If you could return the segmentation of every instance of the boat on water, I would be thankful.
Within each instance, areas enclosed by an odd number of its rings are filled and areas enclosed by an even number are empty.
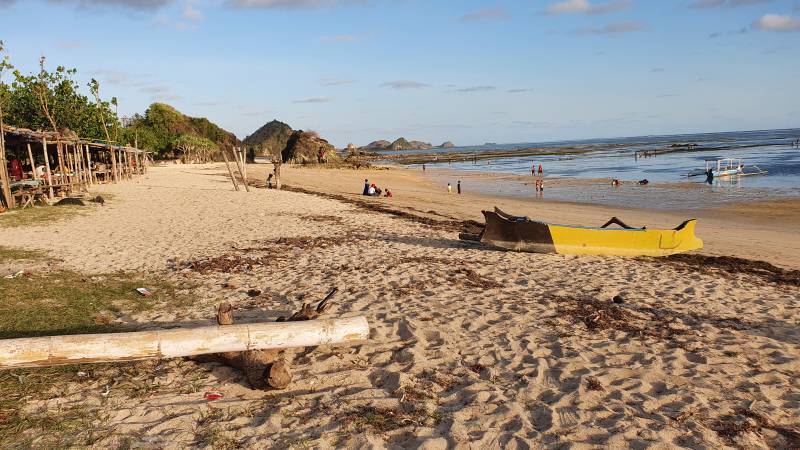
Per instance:
[[[719,178],[725,178],[739,176],[743,176],[762,175],[768,173],[757,166],[753,165],[749,166],[744,165],[741,158],[724,158],[715,160],[706,160],[706,169],[703,171],[694,171],[686,175],[689,177],[705,175],[708,179]]]
[[[674,229],[651,229],[630,227],[617,218],[613,218],[601,227],[591,227],[556,225],[508,214],[495,207],[494,211],[482,211],[487,224],[478,236],[462,235],[462,239],[479,241],[484,244],[509,250],[526,252],[589,255],[624,256],[666,256],[703,248],[703,242],[695,236],[696,219],[687,220]],[[616,224],[621,228],[608,228]]]

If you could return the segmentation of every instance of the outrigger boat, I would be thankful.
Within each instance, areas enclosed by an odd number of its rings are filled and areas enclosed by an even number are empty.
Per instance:
[[[741,158],[725,158],[716,160],[706,160],[706,167],[705,171],[696,171],[686,174],[689,177],[706,175],[708,179],[719,178],[724,178],[738,176],[743,176],[762,175],[768,172],[754,165],[745,167]]]
[[[479,241],[484,244],[509,250],[540,253],[621,256],[665,256],[703,248],[703,242],[694,235],[696,219],[691,219],[670,230],[639,228],[630,227],[615,217],[600,227],[586,227],[557,225],[531,220],[526,217],[513,216],[495,208],[494,211],[483,211],[486,222],[484,229],[479,235],[460,235],[462,239]],[[607,228],[613,224],[618,225],[622,228]]]

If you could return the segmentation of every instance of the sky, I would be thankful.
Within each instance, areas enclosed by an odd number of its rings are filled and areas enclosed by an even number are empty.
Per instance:
[[[122,0],[0,0],[0,34],[15,66],[25,71],[37,71],[39,56],[46,55],[48,65],[78,68],[77,78],[83,86],[93,77],[101,82],[101,96],[119,98],[121,116],[144,112],[153,101],[167,102],[188,115],[205,117],[243,138],[274,118],[299,129],[314,130],[338,146],[404,137],[438,144],[449,140],[461,145],[542,141],[664,134],[800,127],[800,0]]]

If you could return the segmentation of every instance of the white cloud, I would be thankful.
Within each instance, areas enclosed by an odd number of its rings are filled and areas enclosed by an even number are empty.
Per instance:
[[[480,85],[478,86],[472,86],[456,89],[454,89],[454,92],[468,93],[477,92],[493,91],[497,88],[495,86],[485,85]]]
[[[504,19],[507,17],[505,11],[500,8],[484,8],[459,17],[458,21],[465,22],[475,21],[498,20]]]
[[[197,9],[194,6],[192,1],[188,1],[185,5],[181,15],[182,18],[186,20],[201,20],[203,17],[202,13]]]
[[[406,80],[398,80],[387,82],[382,84],[383,87],[388,87],[396,90],[419,89],[429,87],[429,85],[421,82]]]
[[[318,8],[367,3],[367,0],[226,0],[225,5],[232,8],[243,9],[314,9]]]
[[[333,79],[327,78],[329,79],[324,79],[320,80],[320,83],[324,86],[340,86],[352,84],[355,81],[351,79]]]
[[[331,97],[313,97],[311,98],[301,99],[293,101],[293,103],[325,103],[330,102],[334,99]]]
[[[764,31],[783,32],[800,32],[800,19],[788,15],[766,14],[752,23],[752,28]]]
[[[694,0],[689,4],[689,8],[698,9],[708,9],[722,7],[735,7],[752,5],[770,2],[772,0]]]
[[[588,0],[564,0],[551,4],[547,9],[547,13],[552,14],[598,14],[616,12],[629,8],[631,4],[631,0],[617,0],[594,4]]]
[[[601,27],[589,27],[581,29],[576,32],[579,34],[593,34],[608,35],[629,33],[639,31],[645,27],[641,22],[617,22],[605,25]]]

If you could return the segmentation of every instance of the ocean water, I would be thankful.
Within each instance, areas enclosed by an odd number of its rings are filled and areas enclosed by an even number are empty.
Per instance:
[[[545,199],[585,202],[624,206],[642,206],[669,209],[688,209],[720,206],[726,203],[792,197],[800,197],[800,149],[792,148],[792,141],[800,138],[800,129],[775,130],[634,137],[610,139],[511,144],[440,149],[434,150],[442,155],[440,162],[426,166],[469,172],[486,172],[523,175],[530,175],[531,166],[541,164],[547,178],[608,179],[615,178],[626,181],[621,188],[613,188],[606,182],[585,186],[564,186],[545,189]],[[765,175],[718,179],[708,186],[705,176],[687,177],[690,172],[705,169],[706,161],[721,158],[741,158],[745,166],[768,171]],[[551,148],[580,149],[584,153],[555,155],[507,157],[474,161],[444,161],[446,155],[454,153],[480,153],[492,149],[511,150],[533,148]],[[532,186],[521,183],[488,183],[476,182],[472,189],[497,195],[535,196]],[[682,145],[688,143],[697,144],[696,150],[665,153],[650,157],[636,157],[636,152],[670,150],[673,144]],[[647,178],[651,183],[648,187],[637,187],[633,182]],[[675,183],[686,184],[686,189],[675,189]],[[417,153],[431,153],[430,149]]]

